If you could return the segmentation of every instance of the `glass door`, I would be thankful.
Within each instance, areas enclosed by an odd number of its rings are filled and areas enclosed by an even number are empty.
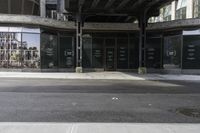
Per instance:
[[[105,70],[108,71],[114,71],[116,68],[116,45],[115,41],[116,42],[114,38],[109,38],[105,39]]]
[[[170,37],[165,37],[164,40],[164,58],[163,63],[165,64],[163,64],[165,69],[176,69],[181,68],[181,36],[168,36]]]
[[[106,48],[106,70],[115,70],[115,60],[114,62],[115,58],[115,54],[114,56],[115,52],[114,54],[115,49],[113,48]]]
[[[60,59],[60,66],[58,67],[63,68],[73,68],[74,66],[74,58],[73,43],[73,37],[62,36],[61,38],[60,36],[60,49],[59,53]]]

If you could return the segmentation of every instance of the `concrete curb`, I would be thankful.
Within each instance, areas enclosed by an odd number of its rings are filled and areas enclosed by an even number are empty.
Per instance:
[[[0,132],[3,133],[199,133],[200,129],[200,124],[158,124],[134,123],[135,124],[127,123],[0,123]]]
[[[112,72],[100,72],[82,73],[36,73],[18,72],[0,72],[0,78],[21,78],[40,79],[91,79],[116,80],[183,80],[190,81],[188,80],[195,81],[200,81],[200,75],[169,75],[153,74],[139,75],[134,73]]]

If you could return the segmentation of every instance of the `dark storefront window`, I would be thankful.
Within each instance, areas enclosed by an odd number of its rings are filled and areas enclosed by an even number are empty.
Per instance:
[[[57,35],[52,34],[42,33],[41,36],[41,59],[42,63],[41,65],[42,69],[53,69],[57,68],[58,64],[57,53]]]
[[[128,69],[128,38],[118,38],[117,41],[117,68],[120,69]]]
[[[83,39],[83,67],[86,68],[91,68],[92,66],[92,38],[86,38],[88,37],[84,38]]]
[[[147,68],[160,68],[161,66],[161,48],[162,40],[160,36],[156,37],[149,37],[147,38],[146,53],[146,64]]]
[[[73,68],[74,66],[74,56],[73,41],[73,37],[60,37],[60,49],[59,54],[60,62],[60,66],[58,67],[63,68]]]
[[[200,48],[200,35],[186,35],[188,36],[183,36],[183,61],[182,68],[185,69],[200,69],[200,52],[199,54]]]
[[[23,68],[40,68],[40,34],[33,34],[27,33],[23,33],[22,36],[22,59],[23,63],[22,61]]]
[[[103,54],[104,42],[104,38],[93,38],[92,43],[93,41],[92,56],[92,64],[94,68],[102,68],[103,66],[103,56],[104,52]]]
[[[112,71],[116,69],[116,59],[117,61],[116,56],[116,49],[117,51],[116,46],[116,39],[114,38],[105,38],[105,70]]]
[[[139,39],[137,37],[133,38],[135,37],[131,37],[129,40],[129,68],[132,69],[137,69],[139,65]]]

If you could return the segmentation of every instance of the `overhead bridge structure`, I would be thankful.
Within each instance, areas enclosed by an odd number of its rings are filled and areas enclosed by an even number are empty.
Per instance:
[[[84,22],[118,22],[122,23],[129,22],[133,22],[136,18],[139,22],[140,34],[139,39],[140,37],[139,46],[139,72],[143,72],[142,69],[145,70],[146,65],[145,64],[146,55],[145,54],[146,32],[147,22],[150,17],[159,15],[159,11],[160,7],[172,1],[173,0],[65,0],[65,8],[68,14],[71,14],[73,20],[73,18],[75,18],[76,24],[76,45],[77,49],[76,54],[77,59],[75,60],[77,61],[76,66],[80,68],[81,70],[82,64],[82,26],[84,26]]]

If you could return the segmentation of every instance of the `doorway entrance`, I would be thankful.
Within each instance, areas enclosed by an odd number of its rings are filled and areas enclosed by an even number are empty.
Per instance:
[[[163,63],[164,69],[180,69],[181,67],[181,38],[183,38],[179,35],[177,36],[172,36],[164,37],[164,54]]]

